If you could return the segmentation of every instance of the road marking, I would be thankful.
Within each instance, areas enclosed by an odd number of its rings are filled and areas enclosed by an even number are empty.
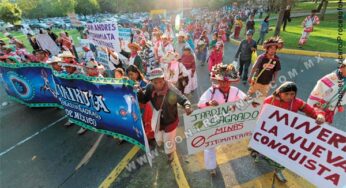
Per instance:
[[[137,153],[140,149],[139,147],[135,146],[134,146],[118,164],[111,172],[106,178],[99,186],[99,188],[107,188],[111,186],[111,185],[121,173],[126,167],[131,160]]]
[[[298,176],[288,170],[284,170],[283,173],[287,180],[287,182],[286,183],[282,183],[275,179],[274,186],[275,184],[275,188],[279,188],[296,187],[312,188],[316,187],[314,186],[307,181],[301,177]],[[233,185],[234,188],[251,187],[272,187],[273,176],[273,172],[270,172],[265,174],[251,180],[245,183],[234,186]]]
[[[174,160],[173,160],[171,165],[174,173],[175,174],[175,178],[179,188],[188,188],[190,187],[185,176],[184,171],[183,171],[178,157],[176,152],[174,152]]]
[[[98,138],[97,140],[91,148],[85,155],[78,165],[76,166],[75,170],[77,170],[84,165],[88,163],[90,159],[95,152],[104,135],[105,134],[101,134]]]
[[[38,131],[32,135],[19,142],[11,147],[0,153],[0,157],[1,157],[12,150],[21,145],[29,140],[33,138],[39,134],[43,132],[49,128],[55,125],[59,122],[67,117],[67,115],[64,116],[52,123]]]

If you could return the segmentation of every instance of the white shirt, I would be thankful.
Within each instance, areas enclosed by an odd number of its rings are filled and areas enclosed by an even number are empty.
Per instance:
[[[202,108],[205,107],[207,102],[214,100],[218,102],[219,104],[223,104],[229,102],[233,102],[237,101],[241,99],[245,99],[246,98],[246,94],[236,87],[231,86],[227,98],[225,98],[224,94],[217,88],[213,88],[213,86],[212,86],[205,91],[200,98],[199,102],[198,103],[198,107]]]

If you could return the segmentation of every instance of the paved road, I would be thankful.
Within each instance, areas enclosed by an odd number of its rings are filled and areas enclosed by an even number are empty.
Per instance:
[[[0,107],[0,187],[4,188],[11,187],[98,187],[109,174],[130,150],[133,146],[127,143],[120,145],[112,138],[95,133],[89,132],[82,136],[76,134],[78,127],[66,128],[62,125],[66,122],[64,111],[53,108],[38,108],[32,109],[8,100],[1,87],[0,92],[0,104],[6,101],[9,105]],[[266,187],[270,185],[271,179],[271,170],[263,165],[256,165],[248,155],[246,148],[246,141],[238,144],[218,148],[219,177],[210,178],[203,166],[203,154],[187,156],[186,145],[184,141],[178,145],[179,158],[188,181],[191,187],[236,187],[240,185],[247,187]],[[279,54],[282,61],[281,82],[285,77],[289,80],[296,81],[299,87],[298,97],[306,100],[318,78],[334,70],[337,65],[333,59],[325,59],[318,64],[316,58],[310,57],[301,57]],[[159,153],[154,160],[153,169],[146,164],[141,167],[137,166],[136,170],[130,171],[125,170],[112,185],[112,187],[177,187],[173,172],[166,162],[164,155]],[[198,73],[199,87],[192,97],[192,102],[196,103],[199,97],[210,85],[207,67],[198,66]],[[288,177],[296,180],[288,182],[287,186],[300,187],[298,186],[310,187],[308,183],[290,172],[286,172]],[[232,62],[237,47],[227,44],[225,48],[225,63]],[[340,129],[346,131],[344,124],[346,118],[345,113],[336,115],[335,126]],[[315,61],[314,66],[307,68],[304,62],[310,60]],[[299,73],[294,77],[290,78],[288,72],[294,69]],[[183,124],[178,131],[178,135],[183,136]],[[247,86],[239,85],[240,90],[247,91]],[[135,159],[144,153],[139,152]]]

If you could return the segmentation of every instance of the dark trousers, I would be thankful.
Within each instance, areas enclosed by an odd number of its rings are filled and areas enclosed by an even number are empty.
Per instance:
[[[288,20],[287,19],[283,19],[283,29],[285,32],[287,23]]]
[[[247,60],[239,60],[240,67],[239,68],[239,73],[241,77],[242,75],[242,80],[245,81],[247,81],[248,77],[249,68],[251,64],[251,59]]]

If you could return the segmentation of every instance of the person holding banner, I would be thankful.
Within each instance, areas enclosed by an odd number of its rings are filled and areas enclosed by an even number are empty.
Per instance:
[[[103,78],[102,74],[101,74],[99,69],[99,65],[96,61],[92,60],[88,62],[87,62],[84,68],[85,68],[85,73],[87,76],[94,77],[99,77]],[[86,129],[82,127],[77,131],[78,136],[79,135],[81,135],[87,132],[87,129]]]
[[[326,120],[327,124],[332,124],[334,117],[335,113],[340,112],[344,112],[344,107],[346,104],[345,96],[346,90],[346,58],[337,70],[325,76],[318,81],[311,93],[308,99],[308,104],[309,104],[322,111],[325,112]]]
[[[285,82],[275,90],[273,94],[264,100],[264,104],[270,104],[296,113],[299,111],[303,112],[309,117],[316,119],[316,124],[322,124],[325,120],[324,113],[320,111],[316,112],[313,107],[308,104],[301,99],[297,97],[297,92],[298,90],[296,84],[293,82]],[[281,173],[284,167],[268,158],[264,157],[268,164],[274,167],[274,172],[277,179],[282,182],[287,182],[286,177]],[[251,154],[257,162],[262,155],[252,149]]]
[[[246,94],[236,87],[230,85],[233,83],[237,83],[240,79],[238,73],[234,66],[232,64],[228,65],[224,64],[216,64],[212,69],[211,74],[211,78],[216,84],[207,89],[202,95],[199,100],[198,105],[199,108],[205,108],[211,106],[217,106],[225,103],[238,101],[246,98]],[[211,148],[213,149],[208,149],[204,150],[204,160],[206,169],[210,171],[210,175],[215,176],[216,174],[217,163],[216,162],[216,153],[215,148]]]
[[[151,128],[152,106],[148,103],[143,104],[141,103],[140,103],[140,109],[142,114],[142,118],[144,126],[144,129],[148,139],[154,139],[154,133]],[[140,71],[135,65],[130,65],[127,70],[127,74],[130,79],[136,83],[136,86],[143,90],[145,89],[148,84],[148,82]]]
[[[149,78],[151,82],[147,86],[144,91],[142,88],[138,93],[138,101],[142,103],[146,103],[150,101],[153,107],[153,114],[151,122],[152,130],[154,130],[155,138],[158,147],[161,147],[163,145],[165,153],[167,154],[169,163],[173,161],[174,153],[176,149],[175,141],[176,133],[176,129],[179,123],[177,103],[184,107],[186,114],[190,115],[192,112],[191,104],[189,100],[171,84],[164,79],[165,76],[163,71],[161,68],[157,68],[152,70]]]

